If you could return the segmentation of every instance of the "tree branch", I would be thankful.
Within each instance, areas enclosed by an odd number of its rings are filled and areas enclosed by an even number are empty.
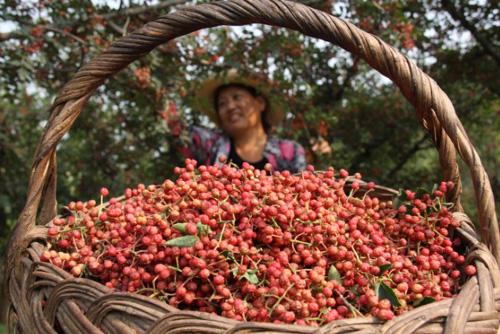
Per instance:
[[[386,175],[386,179],[390,176],[392,176],[398,172],[409,160],[409,159],[421,149],[423,148],[423,144],[428,140],[427,134],[424,134],[414,145],[411,149],[404,153],[402,158],[397,165],[390,170]]]
[[[56,32],[68,37],[69,37],[84,45],[88,44],[85,41],[79,37],[69,32],[59,28],[52,26],[48,26],[43,25],[45,26],[39,26],[43,29],[50,31]]]
[[[172,6],[184,4],[192,0],[167,0],[155,5],[149,6],[145,6],[129,8],[113,12],[98,16],[107,20],[119,16],[134,16],[142,14],[150,11],[168,8]]]
[[[467,20],[463,13],[458,10],[451,1],[447,0],[441,0],[442,7],[450,14],[452,18],[460,22],[461,25],[470,32],[485,51],[488,54],[493,58],[498,65],[500,65],[500,55],[492,46],[489,42],[476,28],[476,27]]]
[[[375,150],[386,142],[392,135],[390,132],[384,132],[384,134],[370,141],[367,145],[362,148],[361,153],[356,156],[351,163],[348,170],[358,170],[359,165],[364,161],[368,159]]]
[[[17,31],[11,31],[13,32],[1,33],[0,34],[0,42],[1,42],[12,39],[18,39],[23,38],[26,36],[21,33]]]
[[[316,104],[327,107],[333,107],[340,103],[347,89],[351,88],[351,82],[354,77],[358,74],[359,66],[358,66],[360,58],[356,56],[353,56],[353,62],[352,66],[347,69],[347,73],[339,86],[337,91],[334,91],[335,85],[331,84],[327,85],[324,89],[328,89],[327,93],[322,95],[325,97],[322,100],[316,99]],[[308,72],[308,79],[310,82],[314,82],[313,74]],[[326,77],[331,74],[325,74]]]
[[[142,14],[146,12],[158,10],[168,8],[172,6],[184,4],[192,0],[168,0],[155,5],[149,6],[145,6],[129,8],[108,13],[103,15],[99,14],[94,15],[89,18],[89,20],[96,19],[102,19],[109,20],[116,17],[125,16],[129,17],[132,16],[136,16]],[[12,31],[5,33],[0,33],[0,43],[11,39],[25,39],[29,36],[19,31]],[[47,30],[50,30],[59,32],[63,32],[63,28],[51,25],[44,25],[43,28]],[[118,33],[123,34],[124,30],[114,23],[110,21],[110,27]],[[82,22],[75,22],[72,26],[77,26]],[[29,23],[30,26],[36,26],[32,23]],[[81,38],[78,42],[82,43]],[[69,36],[73,38],[77,36],[75,36]]]
[[[347,74],[343,81],[343,82],[336,94],[335,93],[334,101],[339,102],[342,98],[344,94],[346,89],[350,86],[351,79],[356,75],[358,71],[359,57],[355,56],[353,60],[353,64],[349,69]]]
[[[87,44],[84,40],[77,36],[63,29],[50,25],[37,25],[33,23],[27,22],[22,22],[23,24],[31,26],[36,26],[42,29],[43,30],[55,32],[71,38],[75,40],[84,45]],[[16,31],[11,31],[13,32],[5,33],[0,33],[0,42],[2,42],[11,39],[23,39],[27,37],[27,35],[21,33]]]
[[[125,29],[124,29],[112,21],[110,20],[108,20],[108,25],[117,33],[121,35],[125,35],[126,33]]]

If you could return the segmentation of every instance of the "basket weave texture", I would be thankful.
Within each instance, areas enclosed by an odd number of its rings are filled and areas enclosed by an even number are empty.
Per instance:
[[[176,12],[161,17],[114,43],[105,51],[85,66],[66,84],[53,104],[49,121],[35,154],[26,203],[10,240],[6,276],[10,304],[9,315],[9,328],[20,333],[303,333],[496,333],[500,333],[500,237],[492,190],[488,178],[477,153],[457,116],[450,100],[437,84],[411,61],[378,38],[336,17],[300,4],[283,0],[234,0],[179,8]],[[222,25],[242,25],[260,23],[288,28],[331,42],[362,58],[372,67],[392,80],[415,108],[420,123],[429,133],[439,153],[440,163],[446,180],[452,180],[457,185],[448,199],[455,204],[455,218],[463,223],[457,232],[469,247],[467,260],[477,266],[478,274],[468,280],[456,297],[420,307],[384,323],[372,317],[364,317],[335,321],[320,328],[262,323],[241,322],[200,312],[181,311],[157,300],[134,294],[115,292],[92,280],[76,278],[56,266],[39,261],[47,236],[47,223],[56,216],[56,146],[70,128],[91,95],[105,80],[162,43],[200,29]],[[480,230],[476,232],[474,225],[463,211],[460,202],[461,181],[456,158],[458,152],[472,176],[478,209]]]

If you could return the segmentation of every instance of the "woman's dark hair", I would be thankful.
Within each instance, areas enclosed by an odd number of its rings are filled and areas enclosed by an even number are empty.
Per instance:
[[[245,90],[249,92],[253,97],[263,97],[266,103],[266,106],[261,115],[262,124],[265,131],[267,134],[271,130],[271,126],[267,120],[267,116],[270,111],[269,108],[269,104],[267,98],[258,92],[256,88],[248,85],[237,83],[230,83],[221,85],[216,89],[214,93],[214,97],[213,101],[216,112],[218,113],[218,104],[217,102],[220,94],[225,88],[234,87],[240,88]]]

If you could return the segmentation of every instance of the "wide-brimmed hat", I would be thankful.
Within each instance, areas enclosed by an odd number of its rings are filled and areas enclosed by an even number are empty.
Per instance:
[[[197,88],[195,94],[195,102],[197,110],[205,114],[216,124],[220,127],[220,119],[216,110],[214,100],[217,89],[222,85],[235,84],[239,84],[252,87],[256,90],[258,94],[266,98],[268,111],[265,116],[265,120],[269,126],[273,127],[278,125],[283,120],[284,114],[284,103],[283,92],[278,92],[274,85],[267,77],[253,73],[245,74],[235,69],[231,69],[211,77],[203,81]]]

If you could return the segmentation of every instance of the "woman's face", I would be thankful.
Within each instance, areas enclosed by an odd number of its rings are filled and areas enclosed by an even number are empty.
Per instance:
[[[225,131],[230,135],[236,134],[240,131],[245,129],[257,127],[262,125],[261,114],[264,110],[266,105],[265,99],[259,96],[255,97],[246,89],[235,86],[228,86],[219,92],[217,103],[217,109],[224,132]]]

